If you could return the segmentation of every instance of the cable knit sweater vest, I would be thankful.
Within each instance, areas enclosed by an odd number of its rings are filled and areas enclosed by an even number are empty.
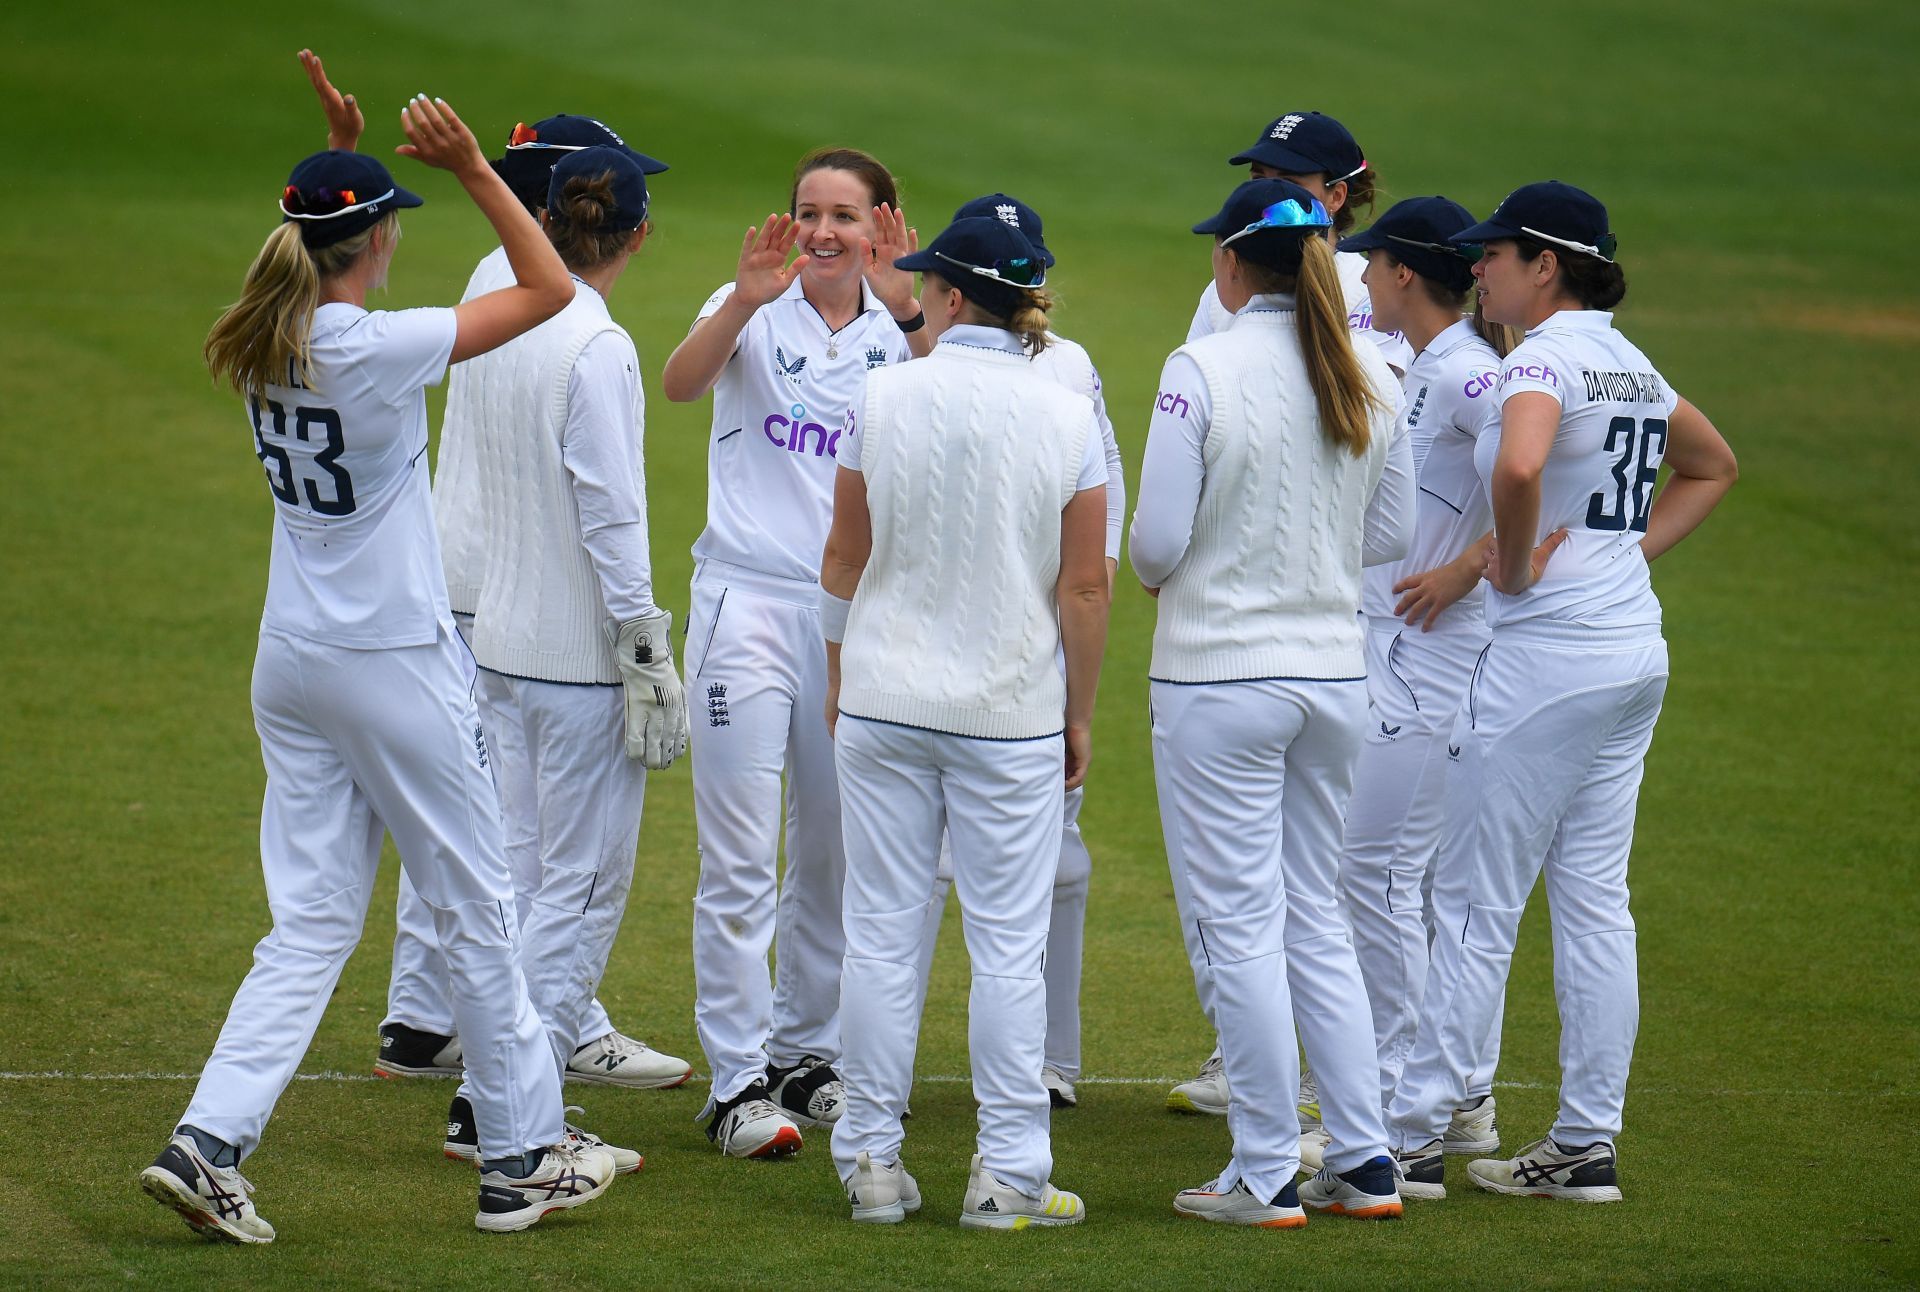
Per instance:
[[[620,680],[603,630],[607,611],[586,549],[562,451],[570,379],[576,358],[595,337],[610,331],[625,336],[590,289],[581,288],[570,305],[546,323],[471,363],[482,366],[472,376],[489,415],[474,420],[467,429],[480,496],[484,572],[471,643],[478,663],[497,672],[553,682],[613,684]],[[636,428],[642,423],[636,386]]]
[[[1359,459],[1324,436],[1291,311],[1251,311],[1235,316],[1230,329],[1183,346],[1205,376],[1213,409],[1204,447],[1205,476],[1188,551],[1160,591],[1150,676],[1160,682],[1201,683],[1274,678],[1339,679],[1364,677],[1363,631],[1358,617],[1364,515],[1390,448],[1387,437],[1375,434]],[[1391,391],[1391,372],[1371,346],[1354,347],[1377,391]]]
[[[871,373],[857,423],[873,536],[873,549],[855,596],[842,653],[841,711],[851,715],[978,738],[1030,740],[1062,731],[1066,688],[1054,658],[1060,642],[1056,599],[1062,510],[1074,494],[1088,435],[1096,435],[1092,402],[1034,374],[1024,355],[942,344],[928,358]]]

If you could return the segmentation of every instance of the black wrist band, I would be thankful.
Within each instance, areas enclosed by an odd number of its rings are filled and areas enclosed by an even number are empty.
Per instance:
[[[909,334],[922,329],[926,323],[926,318],[923,310],[919,310],[911,320],[904,322],[896,322],[899,329],[903,334]]]

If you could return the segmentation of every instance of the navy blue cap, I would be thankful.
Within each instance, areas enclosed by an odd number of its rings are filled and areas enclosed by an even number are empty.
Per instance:
[[[335,244],[370,228],[395,210],[422,206],[424,199],[398,186],[384,165],[371,155],[331,149],[308,157],[295,166],[282,192],[280,204],[284,222],[297,221],[301,226],[303,244],[314,250]]]
[[[636,229],[647,219],[649,196],[643,169],[628,150],[609,147],[593,147],[563,154],[561,159],[553,168],[548,190],[547,209],[551,220],[565,220],[564,188],[574,178],[596,178],[604,174],[611,174],[614,209],[601,227],[610,230]]]
[[[1476,243],[1525,237],[1591,256],[1612,264],[1617,242],[1610,230],[1606,208],[1599,200],[1580,189],[1556,180],[1528,184],[1509,193],[1489,219],[1451,236],[1454,243]]]
[[[1328,183],[1353,178],[1368,166],[1363,152],[1349,131],[1338,120],[1317,111],[1286,113],[1270,122],[1254,145],[1230,158],[1230,164],[1237,165],[1259,162],[1289,174],[1326,174]]]
[[[668,164],[630,148],[621,136],[598,119],[563,113],[540,120],[531,126],[517,124],[510,136],[506,152],[547,153],[566,152],[595,147],[613,147],[626,152],[648,175],[669,170]]]
[[[897,269],[936,274],[968,297],[1000,315],[1008,314],[1017,302],[1021,289],[1043,285],[1046,268],[1029,239],[1018,229],[993,217],[971,217],[954,220],[929,246],[893,261]]]
[[[647,175],[668,171],[668,164],[628,148],[621,136],[596,119],[569,114],[558,114],[529,125],[522,123],[515,125],[502,156],[490,164],[523,204],[536,211],[545,206],[552,169],[561,158],[589,147],[615,147],[629,154]]]
[[[1191,227],[1195,234],[1215,234],[1225,244],[1248,236],[1294,230],[1310,232],[1331,227],[1332,220],[1320,202],[1307,190],[1291,181],[1269,178],[1247,180],[1236,187],[1216,214]],[[1291,208],[1280,205],[1291,202]]]
[[[965,203],[955,213],[953,218],[956,222],[963,219],[981,217],[998,219],[1023,233],[1046,268],[1054,267],[1056,260],[1044,244],[1042,220],[1038,212],[1020,200],[1004,193],[994,193]]]
[[[1466,208],[1442,196],[1406,198],[1378,218],[1368,230],[1341,239],[1337,246],[1340,251],[1361,252],[1384,250],[1418,274],[1437,281],[1457,291],[1464,291],[1472,284],[1471,259],[1450,239],[1474,224],[1474,217]]]

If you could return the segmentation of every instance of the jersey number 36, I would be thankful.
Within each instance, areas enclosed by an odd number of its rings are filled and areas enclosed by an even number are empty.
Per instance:
[[[312,442],[316,430],[324,432],[325,446],[312,457],[312,465],[329,477],[331,497],[322,495],[318,479],[297,478],[289,453],[281,444],[269,442],[262,418],[263,406],[271,418],[271,434],[282,442],[288,438],[287,411],[281,403],[255,395],[250,400],[257,452],[273,493],[282,502],[299,507],[303,487],[307,506],[320,515],[337,517],[351,514],[356,506],[350,474],[337,463],[345,448],[340,418],[336,410],[324,408],[295,407],[293,435],[302,442]]]
[[[1619,454],[1611,467],[1616,489],[1591,494],[1586,521],[1588,530],[1646,532],[1655,486],[1668,438],[1668,421],[1655,417],[1640,421],[1620,415],[1609,422],[1604,447],[1608,454]]]

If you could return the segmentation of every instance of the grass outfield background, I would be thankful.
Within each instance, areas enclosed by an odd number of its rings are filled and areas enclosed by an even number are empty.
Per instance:
[[[79,2],[0,13],[0,84],[9,136],[0,242],[5,428],[0,437],[0,1117],[11,1165],[0,1225],[0,1282],[417,1286],[833,1286],[1912,1285],[1920,1273],[1911,1172],[1920,1110],[1912,576],[1919,556],[1912,372],[1920,351],[1913,72],[1920,10],[1901,4],[1708,0],[1500,9],[1387,0],[1341,14],[1261,3],[913,6],[359,3],[280,7]],[[906,1151],[929,1202],[915,1222],[878,1232],[848,1224],[820,1137],[783,1165],[721,1161],[692,1122],[705,1086],[658,1094],[572,1088],[596,1130],[648,1154],[647,1169],[586,1211],[506,1241],[470,1229],[473,1181],[436,1152],[449,1083],[366,1081],[384,1005],[393,867],[303,1070],[284,1100],[249,1174],[281,1239],[263,1251],[208,1246],[138,1194],[133,1177],[165,1139],[202,1060],[267,921],[256,848],[262,774],[247,699],[271,515],[237,401],[209,389],[198,345],[268,229],[286,169],[325,137],[293,52],[309,43],[369,112],[368,150],[391,149],[407,94],[444,95],[493,149],[513,122],[563,110],[596,114],[675,167],[655,185],[658,233],[613,298],[646,366],[655,584],[680,614],[702,510],[708,406],[672,407],[657,392],[658,367],[808,146],[847,141],[887,159],[925,236],[965,197],[1003,187],[1039,206],[1060,259],[1058,324],[1100,362],[1131,478],[1160,361],[1181,340],[1208,258],[1186,226],[1214,209],[1237,175],[1222,163],[1278,110],[1319,106],[1353,126],[1394,197],[1443,191],[1483,213],[1517,183],[1556,175],[1608,201],[1633,287],[1620,323],[1734,442],[1744,478],[1720,516],[1658,568],[1674,674],[1643,792],[1634,870],[1644,1013],[1622,1153],[1624,1205],[1591,1209],[1496,1199],[1466,1186],[1386,1227],[1317,1220],[1301,1234],[1230,1232],[1175,1221],[1168,1200],[1225,1161],[1225,1125],[1161,1112],[1164,1081],[1189,1075],[1209,1044],[1179,942],[1151,787],[1144,698],[1151,606],[1122,576],[1084,820],[1096,863],[1087,938],[1082,1107],[1055,1119],[1056,1180],[1088,1198],[1090,1221],[1072,1232],[973,1236],[955,1226],[973,1123],[964,1083],[923,1081]],[[652,782],[635,896],[602,993],[624,1028],[696,1060],[688,932],[696,862],[685,765]],[[1499,1105],[1509,1148],[1543,1132],[1552,1115],[1557,1034],[1543,897],[1527,917],[1510,996]],[[451,303],[491,236],[449,176],[399,160],[395,173],[430,202],[409,218],[388,304]],[[922,1043],[922,1074],[965,1073],[965,962],[951,912]]]

